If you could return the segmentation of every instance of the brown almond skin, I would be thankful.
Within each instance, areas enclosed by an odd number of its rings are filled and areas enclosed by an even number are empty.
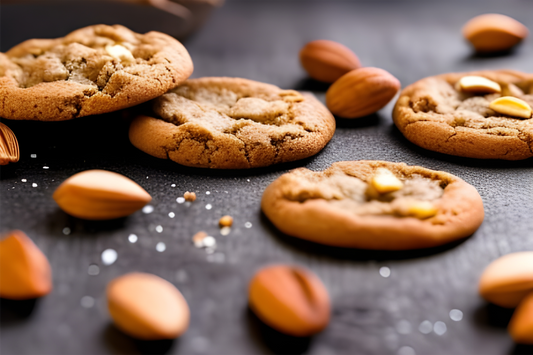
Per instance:
[[[120,174],[103,170],[88,170],[76,174],[64,181],[56,190],[53,195],[53,198],[62,210],[71,215],[80,218],[90,220],[106,220],[128,216],[141,208],[151,201],[151,196],[141,187],[130,179]]]
[[[50,265],[46,257],[34,243],[21,231],[15,230],[8,233],[4,239],[0,241],[0,297],[8,299],[18,300],[31,299],[44,296],[52,291],[52,275]]]
[[[306,44],[301,50],[299,54],[301,65],[313,79],[329,83],[333,83],[342,76],[350,71],[361,67],[361,64],[357,56],[347,47],[337,42],[326,40],[316,40]]]
[[[509,308],[513,308],[517,306],[527,294],[533,292],[533,251],[527,251],[508,254],[497,259],[487,266],[480,278],[479,285],[479,294],[486,300],[499,306]]]
[[[343,76],[330,86],[326,94],[326,105],[331,112],[336,115],[345,118],[359,118],[373,113],[384,107],[394,97],[401,87],[400,82],[393,76],[383,69],[370,67],[366,67],[351,71]]]
[[[462,30],[464,36],[473,46],[477,52],[484,53],[498,52],[508,50],[515,46],[528,36],[529,31],[523,24],[507,16],[499,14],[485,14],[473,18],[466,23]]]
[[[190,316],[190,311],[186,301],[176,287],[167,281],[153,274],[141,273],[130,273],[114,279],[108,284],[107,291],[108,308],[115,325],[125,333],[136,338],[144,340],[152,340],[173,339],[184,333],[188,327]]]
[[[508,331],[512,338],[516,343],[527,344],[533,345],[533,291],[524,298],[515,311],[512,317],[508,327]]]
[[[281,332],[292,336],[303,337],[318,333],[326,327],[330,318],[330,303],[327,290],[318,277],[309,271],[302,268],[284,265],[272,265],[259,270],[252,279],[249,286],[249,304],[254,313],[265,323],[271,327]]]
[[[0,165],[6,165],[9,163],[14,163],[19,161],[20,157],[19,145],[15,135],[11,129],[7,126],[0,122]]]

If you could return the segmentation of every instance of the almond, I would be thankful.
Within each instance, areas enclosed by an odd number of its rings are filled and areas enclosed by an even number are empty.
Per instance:
[[[46,257],[34,243],[21,231],[16,230],[8,233],[6,237],[0,241],[0,297],[17,300],[37,298],[46,295],[52,290],[51,269],[48,261]]]
[[[53,195],[54,199],[60,207],[67,213],[73,216],[85,219],[94,220],[105,220],[128,216],[141,208],[151,201],[151,196],[141,187],[133,181],[122,175],[112,172],[101,170],[89,170],[74,175],[63,182],[56,190]]]
[[[249,291],[249,306],[261,320],[271,327],[281,332],[294,336],[309,336],[322,330],[327,326],[330,316],[330,303],[327,290],[318,277],[309,271],[298,267],[282,265],[273,265],[259,270],[250,282]]]
[[[473,46],[479,52],[483,52],[487,53],[508,50],[515,46],[527,36],[529,32],[527,28],[519,22],[507,16],[499,14],[485,14],[473,18],[466,23],[462,30],[464,36]]]
[[[326,102],[327,106],[332,113],[341,117],[348,118],[356,118],[368,115],[373,113],[384,107],[396,94],[400,88],[400,82],[396,78],[386,71],[382,69],[369,67],[365,67],[351,71],[343,76],[333,84],[331,85],[326,94]]]
[[[533,251],[512,253],[504,256],[491,263],[484,271],[480,279],[479,286],[479,292],[482,297],[488,301],[500,306],[510,308],[516,307],[527,294],[533,292]]]
[[[17,139],[13,132],[9,127],[2,123],[0,123],[0,165],[6,165],[9,163],[14,163],[18,161],[20,157],[19,146]]]
[[[187,302],[177,288],[169,282],[153,274],[141,273],[131,273],[115,279],[109,283],[106,292],[109,312],[116,326],[125,333],[139,339],[152,340],[173,339],[185,332],[189,325],[190,312]]]
[[[498,83],[483,77],[477,76],[464,76],[458,82],[460,90],[464,92],[485,94],[486,93],[501,93],[501,87]]]
[[[529,344],[533,345],[533,292],[530,293],[524,298],[515,311],[508,326],[508,330],[513,340],[518,343],[525,344]]]
[[[337,42],[326,40],[317,40],[308,43],[302,48],[299,55],[302,66],[313,79],[329,83],[333,83],[342,76],[350,71],[361,67],[361,64],[357,56],[347,47]]]
[[[494,100],[489,104],[489,108],[498,113],[502,114],[526,119],[531,118],[532,114],[532,109],[530,105],[526,102],[520,99],[510,96],[504,96]]]

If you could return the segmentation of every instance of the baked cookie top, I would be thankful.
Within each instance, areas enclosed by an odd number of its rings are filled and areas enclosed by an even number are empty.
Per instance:
[[[139,116],[132,123],[130,130],[130,140],[133,145],[147,153],[160,158],[168,158],[178,163],[189,166],[226,169],[249,168],[267,166],[272,164],[302,159],[318,153],[332,137],[335,129],[335,120],[329,111],[311,95],[304,95],[292,90],[283,90],[273,85],[240,78],[210,77],[188,80],[152,102],[153,115],[159,118]]]
[[[190,76],[193,70],[193,64],[187,51],[180,42],[165,34],[157,32],[138,34],[122,26],[95,25],[77,30],[62,38],[54,39],[34,39],[26,41],[14,47],[4,54],[0,52],[0,95],[4,98],[0,102],[0,116],[8,119],[52,121],[66,120],[78,117],[109,112],[136,105],[161,95]]]
[[[441,171],[435,171],[416,166],[380,161],[335,162],[328,170],[316,172],[303,168],[297,169],[283,175],[266,188],[262,200],[262,211],[280,230],[289,235],[328,245],[386,250],[400,250],[432,247],[469,236],[478,228],[484,217],[482,200],[474,187],[455,176]]]
[[[451,73],[425,78],[409,86],[402,91],[393,111],[394,122],[407,139],[423,148],[443,153],[459,156],[486,159],[520,160],[533,156],[533,118],[521,118],[493,110],[490,106],[493,101],[501,97],[512,97],[517,98],[533,107],[533,75],[509,70],[496,70],[464,73]],[[485,78],[499,85],[500,92],[488,93],[495,90],[465,90],[460,83],[461,79],[469,76],[475,76]]]

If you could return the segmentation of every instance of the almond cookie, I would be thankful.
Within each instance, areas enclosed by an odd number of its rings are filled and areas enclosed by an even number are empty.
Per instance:
[[[309,93],[304,95],[292,90],[283,90],[273,85],[240,78],[211,77],[190,80],[151,102],[155,118],[143,115],[136,118],[130,126],[129,137],[132,144],[141,150],[158,158],[169,159],[185,166],[225,169],[253,168],[302,159],[318,153],[332,137],[335,129],[335,120],[329,111]]]
[[[8,119],[23,120],[58,121],[114,111],[139,104],[161,95],[189,77],[193,70],[193,65],[187,50],[175,39],[165,34],[157,32],[150,32],[146,34],[137,34],[122,26],[95,25],[77,30],[62,38],[54,39],[34,39],[26,41],[14,47],[4,54],[0,52],[0,95],[3,99],[0,103],[0,116]]]
[[[297,169],[283,175],[266,188],[262,198],[262,210],[278,229],[289,235],[328,245],[383,250],[403,250],[433,247],[469,236],[480,226],[484,217],[483,203],[476,189],[456,176],[440,171],[435,171],[416,166],[380,161],[335,162],[328,170],[316,172],[303,168]]]
[[[483,159],[494,159],[517,160],[533,157],[532,147],[533,143],[533,122],[530,108],[533,104],[533,75],[509,70],[496,70],[465,73],[451,73],[425,78],[409,86],[402,91],[394,109],[393,118],[396,125],[408,140],[426,149],[452,155]],[[495,102],[499,97],[504,99]]]

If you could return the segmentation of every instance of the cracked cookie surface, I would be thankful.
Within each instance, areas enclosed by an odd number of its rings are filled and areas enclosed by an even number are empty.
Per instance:
[[[158,98],[152,101],[152,109],[155,117],[139,116],[131,123],[129,135],[132,144],[143,151],[159,158],[167,158],[185,166],[225,169],[253,168],[302,159],[318,153],[332,137],[335,129],[335,120],[329,111],[311,95],[304,95],[292,90],[283,90],[273,85],[240,78],[210,77],[189,80]]]
[[[139,104],[161,95],[189,77],[193,69],[193,65],[187,50],[175,39],[165,34],[157,32],[138,34],[122,26],[94,25],[77,30],[62,38],[54,39],[34,39],[26,41],[14,47],[5,53],[0,53],[0,116],[8,119],[25,120],[57,121],[114,111]]]
[[[442,171],[435,171],[416,166],[380,161],[335,162],[328,170],[316,172],[303,168],[297,169],[283,175],[266,188],[262,200],[262,210],[278,229],[289,235],[328,245],[383,250],[400,250],[426,248],[440,245],[469,236],[480,226],[484,217],[483,203],[476,189],[458,177]],[[403,182],[403,188],[397,191],[376,195],[372,192],[370,181],[378,169],[387,169]],[[436,208],[435,213],[428,218],[417,218],[405,213],[412,202],[429,202]]]
[[[533,119],[520,119],[497,113],[489,108],[490,101],[502,96],[512,96],[523,100],[533,107],[533,75],[510,70],[496,70],[465,73],[451,73],[425,78],[409,86],[402,91],[393,111],[393,118],[396,125],[406,138],[412,142],[426,149],[452,155],[483,159],[521,160],[533,156]],[[500,84],[502,93],[480,95],[464,93],[456,89],[458,81],[465,76],[481,76]]]

